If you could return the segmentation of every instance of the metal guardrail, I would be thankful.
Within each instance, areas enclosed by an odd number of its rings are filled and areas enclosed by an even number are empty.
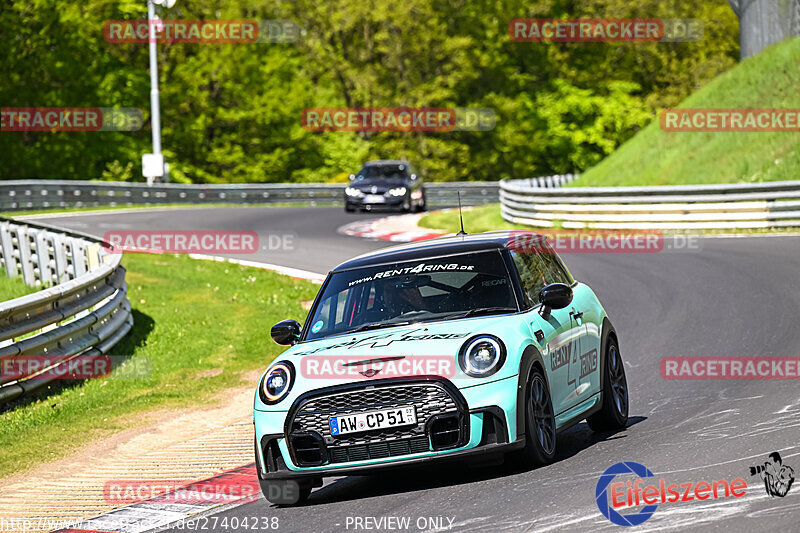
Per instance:
[[[535,186],[528,180],[502,180],[499,185],[502,217],[509,222],[539,227],[561,227],[569,229],[728,229],[800,227],[800,181],[790,181],[744,184],[636,187],[598,187],[550,189]]]
[[[0,404],[6,403],[50,383],[75,356],[95,357],[106,353],[131,329],[133,322],[125,278],[125,269],[120,264],[122,254],[93,236],[40,224],[22,223],[0,217],[0,261],[9,277],[21,276],[27,285],[45,287],[36,293],[0,303],[0,361],[6,362],[31,356],[46,356],[47,366],[23,377],[0,372]]]
[[[185,203],[201,204],[206,203],[262,204],[275,203],[302,203],[343,205],[345,184],[328,183],[322,184],[307,183],[287,184],[224,184],[216,185],[194,184],[157,184],[150,186],[140,183],[58,180],[16,180],[12,181],[0,181],[0,211],[8,211],[49,208],[113,206],[128,206]],[[498,182],[429,182],[424,184],[428,205],[454,205],[457,201],[456,191],[461,191],[462,203],[466,205],[479,205],[498,201]]]

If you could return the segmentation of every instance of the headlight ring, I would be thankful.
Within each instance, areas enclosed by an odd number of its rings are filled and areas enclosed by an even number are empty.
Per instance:
[[[281,361],[270,367],[264,376],[259,386],[259,393],[261,401],[267,405],[279,403],[288,395],[294,383],[295,377],[295,369],[291,362],[287,361]]]
[[[485,334],[481,334],[468,339],[462,346],[459,352],[459,364],[463,372],[472,377],[483,378],[493,375],[501,369],[506,359],[506,349],[504,344],[499,338],[492,335]]]

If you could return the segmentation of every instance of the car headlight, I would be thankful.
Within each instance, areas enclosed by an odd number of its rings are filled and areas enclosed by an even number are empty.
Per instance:
[[[501,368],[505,361],[506,355],[506,350],[504,345],[500,339],[491,335],[478,335],[466,341],[459,352],[459,364],[462,370],[468,375],[474,377],[486,377],[496,373]]]
[[[397,187],[399,188],[394,188],[389,190],[389,194],[392,196],[402,196],[406,194],[406,188],[404,187]]]
[[[345,190],[346,195],[351,196],[357,197],[358,196],[363,196],[363,192],[356,188],[351,187],[347,187]]]
[[[272,366],[265,375],[259,387],[260,397],[263,403],[268,404],[274,404],[279,402],[287,396],[293,385],[295,372],[294,367],[289,361],[282,361]]]

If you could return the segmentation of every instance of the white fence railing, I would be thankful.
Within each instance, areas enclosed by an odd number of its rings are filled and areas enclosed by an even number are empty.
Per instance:
[[[106,354],[131,328],[133,323],[125,279],[125,269],[120,265],[121,253],[94,237],[39,224],[26,223],[0,218],[0,261],[9,277],[21,276],[27,285],[44,287],[38,292],[0,303],[0,360],[5,368],[32,368],[31,374],[0,373],[0,404],[6,403],[50,383],[75,356],[80,355],[88,359]],[[15,364],[30,361],[32,356],[44,361],[43,366]]]
[[[708,185],[641,187],[596,187],[551,189],[534,186],[530,180],[504,180],[499,183],[502,217],[509,222],[539,227],[561,227],[569,229],[659,229],[672,230],[800,227],[800,181],[769,182],[765,183]]]
[[[282,183],[249,184],[157,184],[150,186],[140,183],[59,180],[16,180],[12,181],[0,181],[0,211],[9,211],[48,208],[149,205],[183,203],[203,204],[208,203],[258,204],[278,203],[343,204],[346,184]],[[431,205],[454,205],[457,201],[456,191],[460,191],[463,205],[479,205],[498,201],[498,182],[428,182],[424,184],[427,203]]]

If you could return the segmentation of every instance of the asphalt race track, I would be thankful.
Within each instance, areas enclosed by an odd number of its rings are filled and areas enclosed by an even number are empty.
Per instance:
[[[225,509],[196,524],[195,530],[231,531],[249,516],[249,530],[257,517],[277,517],[280,532],[388,531],[472,531],[491,532],[600,531],[621,529],[601,515],[595,502],[595,485],[605,469],[620,461],[635,461],[675,483],[743,479],[749,483],[745,497],[659,505],[654,515],[635,531],[688,530],[739,532],[800,530],[800,482],[783,498],[767,496],[761,478],[749,475],[749,466],[763,464],[770,452],[778,451],[800,476],[800,389],[795,381],[668,381],[661,378],[658,363],[663,356],[800,356],[800,237],[712,238],[699,240],[699,249],[656,253],[572,254],[563,255],[574,276],[594,288],[618,331],[631,393],[630,424],[624,432],[594,435],[584,422],[559,435],[558,461],[547,467],[523,472],[509,465],[473,469],[457,467],[405,471],[373,477],[327,479],[303,507],[278,508],[263,500]],[[246,258],[323,273],[353,255],[389,244],[336,234],[336,228],[348,222],[377,215],[351,215],[338,208],[214,208],[49,218],[46,222],[101,235],[111,229],[181,229],[254,230],[260,235],[292,233],[295,245],[292,250],[264,250]],[[411,527],[397,529],[398,522],[373,522],[387,517],[409,518]]]

